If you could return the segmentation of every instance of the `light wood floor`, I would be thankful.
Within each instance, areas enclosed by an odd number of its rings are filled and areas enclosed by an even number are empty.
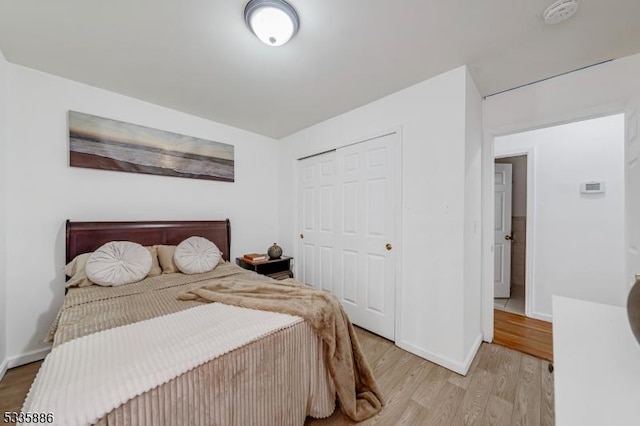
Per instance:
[[[498,345],[483,343],[471,366],[469,373],[464,377],[398,348],[393,343],[366,331],[358,329],[360,342],[386,399],[386,405],[380,415],[360,424],[365,425],[545,425],[554,425],[553,375],[548,371],[548,362],[538,358]],[[338,409],[332,416],[324,420],[308,419],[305,425],[353,425]]]
[[[10,411],[15,412],[19,412],[21,408],[27,393],[39,369],[42,362],[39,361],[8,370],[3,378],[0,382],[0,415],[5,412]]]
[[[554,425],[553,375],[547,370],[548,362],[498,345],[483,343],[473,362],[468,375],[464,377],[398,348],[393,343],[358,328],[358,337],[386,400],[386,405],[378,416],[360,424],[372,425]],[[18,410],[41,363],[37,362],[8,371],[0,384],[0,412]],[[306,425],[353,425],[338,409],[330,418],[320,420],[307,418]]]
[[[507,347],[551,361],[553,361],[552,327],[551,323],[499,310],[494,310],[494,337],[493,342]]]

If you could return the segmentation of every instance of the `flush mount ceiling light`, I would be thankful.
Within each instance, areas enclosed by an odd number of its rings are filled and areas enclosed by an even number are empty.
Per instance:
[[[270,46],[280,46],[286,43],[299,29],[299,18],[294,8],[284,0],[251,0],[246,6],[244,12],[245,21],[247,25],[251,30],[261,41]]]
[[[576,13],[578,9],[578,0],[558,0],[546,9],[543,14],[544,22],[547,24],[557,24],[565,21],[572,17]]]

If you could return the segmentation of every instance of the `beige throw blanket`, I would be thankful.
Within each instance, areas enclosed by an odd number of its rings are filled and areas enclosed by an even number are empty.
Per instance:
[[[332,294],[310,288],[288,280],[274,284],[262,282],[245,282],[228,278],[225,282],[209,284],[189,291],[180,295],[178,299],[188,301],[216,302],[266,311],[278,312],[303,317],[324,342],[325,360],[334,383],[342,411],[352,420],[361,421],[370,418],[379,412],[383,404],[382,396],[360,347],[353,327],[338,300]]]

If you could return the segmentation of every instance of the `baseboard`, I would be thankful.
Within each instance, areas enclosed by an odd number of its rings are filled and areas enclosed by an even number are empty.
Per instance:
[[[3,378],[8,368],[8,359],[4,359],[0,365],[0,381]]]
[[[475,340],[464,361],[462,362],[456,361],[444,356],[426,350],[415,346],[409,343],[401,341],[397,341],[396,344],[398,347],[439,365],[461,375],[466,375],[477,352],[482,342],[482,336],[480,333]]]
[[[465,369],[463,374],[466,375],[469,370],[472,363],[483,341],[483,336],[481,332],[477,336],[468,352],[464,362]]]
[[[7,362],[8,368],[12,368],[20,366],[26,364],[44,359],[51,350],[50,346],[49,348],[45,348],[28,352],[8,358]]]
[[[535,319],[544,321],[552,323],[553,322],[552,319],[553,318],[551,315],[539,313],[532,313],[528,316]]]

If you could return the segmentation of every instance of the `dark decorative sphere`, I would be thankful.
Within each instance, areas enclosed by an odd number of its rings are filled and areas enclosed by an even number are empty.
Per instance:
[[[281,258],[282,254],[282,248],[275,243],[268,249],[267,253],[270,259],[277,259]]]

